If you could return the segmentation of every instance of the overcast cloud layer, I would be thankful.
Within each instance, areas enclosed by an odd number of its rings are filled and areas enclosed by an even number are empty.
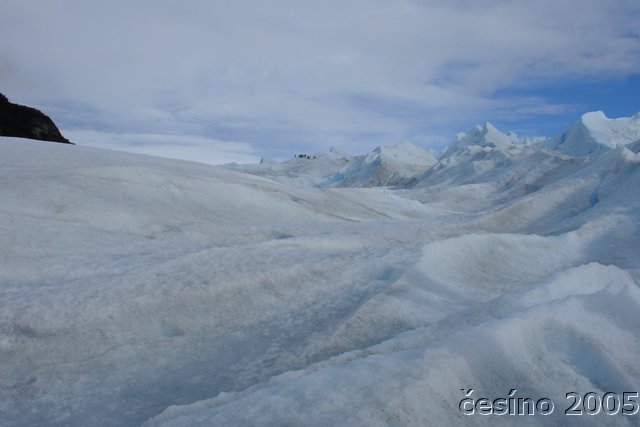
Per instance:
[[[416,0],[232,1],[47,1],[3,0],[0,6],[0,89],[12,100],[43,107],[75,142],[120,148],[143,146],[145,152],[216,162],[253,160],[261,154],[287,158],[292,152],[322,150],[334,145],[348,152],[364,152],[381,143],[392,143],[405,139],[423,146],[437,145],[473,124],[488,119],[514,123],[556,115],[579,107],[550,101],[540,96],[508,94],[581,79],[615,79],[640,73],[640,3],[636,0],[548,0],[526,1],[474,0],[420,1]],[[175,135],[188,135],[183,147]],[[110,144],[108,136],[118,134]]]

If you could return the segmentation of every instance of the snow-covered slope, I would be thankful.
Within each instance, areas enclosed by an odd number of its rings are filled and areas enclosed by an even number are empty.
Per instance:
[[[388,285],[362,303],[334,329],[323,332],[305,352],[322,360],[303,369],[287,372],[239,392],[223,394],[191,405],[170,408],[145,426],[326,425],[488,425],[636,425],[635,415],[565,416],[564,411],[571,405],[565,393],[621,393],[640,388],[640,373],[636,366],[640,343],[640,288],[640,154],[621,146],[595,161],[562,176],[538,191],[516,199],[497,210],[478,215],[447,217],[446,221],[426,220],[425,226],[438,229],[438,236],[420,235],[410,241],[423,243],[417,258],[392,274]],[[473,400],[507,398],[513,389],[516,398],[549,399],[555,406],[552,415],[504,416],[464,415],[458,406],[470,390]],[[389,242],[393,245],[410,242],[400,238]],[[417,234],[423,229],[412,224]]]
[[[456,211],[461,209],[476,211],[493,207],[498,199],[504,198],[503,189],[509,189],[509,196],[521,195],[536,187],[538,181],[555,168],[548,163],[561,164],[561,156],[549,154],[536,150],[532,144],[528,144],[521,140],[514,134],[503,133],[487,122],[467,132],[459,134],[454,142],[443,154],[435,165],[415,177],[407,186],[412,189],[411,196],[420,200],[438,204],[443,208]]]
[[[403,142],[390,146],[379,146],[367,155],[358,159],[341,170],[328,180],[331,185],[346,187],[365,187],[396,186],[404,184],[414,177],[437,163],[437,159],[433,154],[407,142]]]
[[[554,149],[571,156],[588,156],[597,155],[612,148],[625,145],[640,140],[640,112],[636,113],[633,117],[612,119],[607,118],[602,111],[585,113],[573,126],[560,136],[550,141],[550,148]]]
[[[336,322],[353,305],[374,291],[371,282],[393,263],[372,264],[376,253],[394,252],[384,246],[385,232],[372,239],[360,237],[359,222],[422,218],[429,209],[419,203],[380,192],[294,189],[260,178],[206,165],[95,149],[2,139],[0,143],[0,237],[0,426],[49,425],[136,425],[172,404],[193,402],[225,391],[238,390],[306,362],[299,352],[314,333]],[[334,242],[334,233],[345,232],[341,242]]]
[[[334,175],[337,171],[355,161],[355,157],[340,152],[332,147],[328,153],[317,153],[309,155],[299,155],[289,160],[281,162],[270,160],[263,160],[258,164],[231,164],[225,165],[226,168],[259,176],[290,185],[307,187],[310,186],[321,186],[325,185],[329,178]]]
[[[486,125],[487,133],[473,143],[463,143],[405,188],[314,188],[330,168],[288,185],[219,167],[88,148],[0,139],[0,354],[0,425],[113,426],[437,425],[636,425],[638,415],[565,416],[566,393],[639,392],[640,300],[640,144],[635,141],[588,158],[570,156],[516,141],[490,146],[499,131]],[[505,399],[513,388],[517,397],[548,398],[556,404],[551,416],[464,415],[458,405],[470,388],[473,398]],[[308,159],[296,159],[304,172],[314,168]],[[377,154],[389,164],[389,153],[382,149]]]

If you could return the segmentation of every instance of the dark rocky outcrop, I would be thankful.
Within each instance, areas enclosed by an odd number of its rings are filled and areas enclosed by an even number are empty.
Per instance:
[[[37,109],[9,102],[6,96],[0,93],[0,136],[4,136],[19,137],[47,141],[72,144],[69,140],[62,136],[59,130],[52,120],[46,115]]]

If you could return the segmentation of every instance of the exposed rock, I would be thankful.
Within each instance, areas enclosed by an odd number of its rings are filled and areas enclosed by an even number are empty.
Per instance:
[[[19,137],[47,141],[72,144],[69,140],[62,136],[59,130],[50,117],[35,108],[11,103],[6,96],[0,93],[0,136],[4,136]]]

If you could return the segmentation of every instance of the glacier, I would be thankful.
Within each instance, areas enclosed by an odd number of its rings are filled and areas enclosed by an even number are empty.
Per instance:
[[[640,392],[640,156],[640,116],[612,120],[599,113],[588,113],[559,137],[529,140],[503,133],[489,123],[459,135],[448,149],[437,155],[406,143],[377,148],[367,155],[353,156],[334,150],[307,158],[220,167],[87,147],[46,144],[14,138],[0,138],[0,398],[0,425],[105,426],[299,426],[548,425],[637,425],[640,415],[566,416],[567,394]],[[547,398],[556,405],[552,414],[529,416],[465,414],[458,405],[470,389],[476,397],[501,398],[516,389],[516,397]]]

